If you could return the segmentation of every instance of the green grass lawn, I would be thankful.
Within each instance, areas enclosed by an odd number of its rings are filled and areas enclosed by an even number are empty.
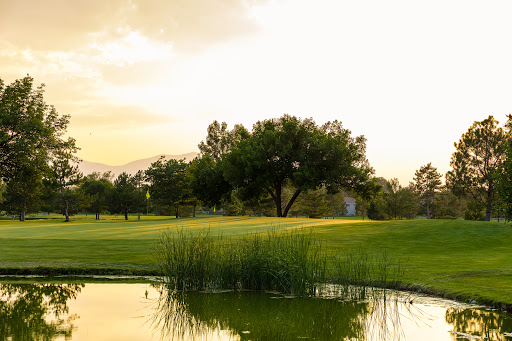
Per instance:
[[[454,298],[491,302],[500,302],[512,305],[512,226],[495,222],[473,222],[458,220],[412,220],[380,222],[352,219],[313,219],[201,216],[196,218],[143,217],[139,222],[132,216],[128,222],[121,219],[113,220],[74,219],[66,224],[62,219],[19,221],[0,220],[0,269],[10,273],[40,267],[65,273],[65,269],[87,269],[91,272],[102,272],[106,269],[115,269],[126,272],[153,272],[157,269],[154,258],[155,243],[163,230],[189,229],[194,230],[210,229],[212,234],[235,235],[264,232],[273,229],[313,226],[319,238],[325,240],[329,254],[344,253],[348,251],[362,249],[377,255],[386,253],[393,259],[400,259],[405,269],[404,282],[410,286]]]

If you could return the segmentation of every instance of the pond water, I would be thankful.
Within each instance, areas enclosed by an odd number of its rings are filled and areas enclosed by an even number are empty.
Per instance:
[[[295,340],[299,339],[330,340],[512,340],[512,316],[499,311],[493,311],[449,301],[404,293],[380,294],[361,302],[341,300],[332,296],[321,298],[293,298],[273,293],[251,292],[234,292],[169,294],[162,285],[109,283],[105,284],[53,284],[47,283],[25,284],[6,284],[0,284],[0,340],[223,340]]]

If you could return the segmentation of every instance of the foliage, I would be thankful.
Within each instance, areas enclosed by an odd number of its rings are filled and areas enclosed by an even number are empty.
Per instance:
[[[304,215],[308,216],[310,218],[320,218],[324,217],[328,215],[332,212],[329,207],[328,203],[326,199],[326,190],[322,188],[321,189],[311,190],[305,191],[297,201],[298,210]]]
[[[464,212],[464,219],[467,220],[484,221],[486,217],[484,211],[485,207],[482,204],[475,200],[469,200],[467,204],[467,208]]]
[[[139,197],[139,191],[137,187],[137,183],[135,177],[131,176],[125,172],[123,172],[116,178],[113,184],[113,189],[111,193],[111,208],[113,212],[123,213],[125,217],[125,220],[128,220],[128,212],[132,210],[136,211],[138,207]]]
[[[224,156],[224,176],[233,186],[239,188],[243,199],[259,197],[265,194],[270,195],[275,203],[277,217],[285,217],[301,192],[324,187],[330,192],[336,192],[343,188],[350,189],[369,197],[373,194],[377,186],[369,179],[374,170],[369,166],[365,156],[365,139],[361,136],[352,139],[349,130],[343,128],[340,122],[329,122],[319,128],[312,119],[300,119],[287,114],[278,119],[271,119],[257,122],[249,136],[233,146],[232,150]],[[283,187],[288,184],[296,190],[286,204],[282,202]]]
[[[466,208],[466,199],[454,195],[452,191],[444,187],[436,196],[436,200],[432,206],[431,217],[438,219],[454,219],[462,217],[464,212]]]
[[[485,220],[490,221],[492,209],[495,203],[496,189],[496,180],[506,156],[505,149],[506,136],[504,129],[498,126],[498,121],[493,118],[493,116],[489,116],[488,118],[482,121],[475,121],[468,131],[462,135],[458,143],[455,143],[456,151],[453,153],[450,164],[453,169],[447,173],[446,178],[447,186],[456,194],[460,196],[468,196],[486,208]]]
[[[11,176],[5,187],[4,200],[2,207],[9,213],[14,215],[19,214],[20,221],[25,221],[25,212],[36,210],[40,203],[40,196],[43,190],[42,175],[40,170],[35,167],[19,167],[15,175]]]
[[[212,156],[208,154],[203,154],[203,155],[193,160],[188,167],[187,171],[190,176],[190,189],[193,195],[206,205],[212,207],[218,205],[228,197],[230,196],[231,187],[229,183],[224,179],[222,167],[220,162],[216,162]]]
[[[422,200],[426,207],[426,211],[427,219],[430,219],[431,214],[430,209],[436,197],[436,194],[440,191],[441,187],[441,174],[437,172],[437,168],[433,167],[430,162],[427,165],[419,167],[421,168],[415,172],[414,183],[414,188],[416,192]]]
[[[45,181],[48,187],[58,192],[61,200],[62,211],[65,216],[65,220],[69,222],[69,204],[75,202],[79,207],[79,202],[86,200],[81,191],[77,190],[77,187],[81,180],[82,175],[78,168],[79,159],[73,156],[77,149],[74,144],[74,140],[72,139],[60,147],[54,154]]]
[[[27,76],[6,86],[0,78],[0,176],[7,186],[7,200],[5,204],[9,211],[19,213],[22,220],[26,210],[36,206],[42,191],[42,178],[48,172],[49,166],[48,162],[64,149],[75,148],[75,142],[72,138],[64,139],[63,135],[66,131],[69,120],[69,115],[59,116],[54,107],[46,104],[43,97],[44,91],[44,84],[34,89],[33,84],[33,78]]]
[[[177,160],[171,159],[166,161],[161,158],[155,162],[145,171],[146,179],[149,184],[149,189],[153,203],[163,208],[172,207],[177,219],[180,215],[180,206],[186,204],[191,197],[190,187],[188,182],[189,178],[186,173],[187,169],[187,163],[183,160]]]
[[[368,218],[372,220],[389,220],[390,218],[388,214],[385,211],[384,203],[381,197],[379,197],[374,200],[370,202],[367,212]]]
[[[223,121],[221,125],[216,119],[213,123],[208,126],[207,131],[207,136],[206,141],[201,141],[198,147],[202,156],[208,155],[210,157],[216,162],[220,160],[224,154],[228,153],[234,146],[242,140],[249,137],[249,132],[241,125],[235,125],[234,129],[230,131],[227,128],[227,123]]]
[[[105,212],[109,207],[109,199],[112,197],[113,185],[111,181],[111,173],[109,172],[105,173],[101,175],[95,171],[94,173],[87,175],[84,179],[81,185],[81,189],[83,193],[91,198],[90,204],[85,208],[92,212],[96,213],[96,219],[99,219],[99,214]]]
[[[411,186],[403,188],[399,183],[398,179],[394,178],[388,181],[383,178],[378,178],[379,183],[383,185],[383,192],[372,200],[368,208],[368,217],[373,220],[401,219],[405,218],[412,219],[416,217],[418,210],[416,196]]]
[[[500,206],[503,206],[505,215],[508,220],[512,220],[512,135],[512,115],[508,115],[508,119],[505,125],[507,136],[506,134],[505,149],[505,159],[500,173],[498,177],[498,183],[497,185],[499,194],[501,198],[500,202]]]

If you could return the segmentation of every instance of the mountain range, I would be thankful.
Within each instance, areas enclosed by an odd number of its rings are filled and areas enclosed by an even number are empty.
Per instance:
[[[103,163],[92,162],[83,160],[79,164],[79,170],[85,175],[92,174],[90,173],[97,172],[102,173],[110,171],[114,175],[114,179],[123,172],[134,175],[140,170],[144,170],[148,169],[153,162],[157,161],[160,157],[164,157],[165,160],[173,159],[178,160],[183,159],[187,162],[191,161],[196,157],[198,153],[194,152],[178,155],[157,155],[153,157],[138,160],[130,162],[126,164],[117,166],[108,165]]]

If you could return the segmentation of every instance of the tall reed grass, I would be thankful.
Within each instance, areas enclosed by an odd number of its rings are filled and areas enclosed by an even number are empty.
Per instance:
[[[282,232],[276,231],[271,231],[265,234],[256,234],[240,237],[226,238],[222,236],[212,236],[209,231],[194,233],[179,230],[175,232],[168,231],[162,234],[159,244],[158,254],[160,266],[170,285],[178,290],[233,289],[272,290],[299,295],[309,295],[315,293],[317,283],[322,283],[325,279],[325,259],[322,244],[315,239],[311,231],[295,230]]]
[[[322,291],[326,282],[339,285],[337,290],[348,292],[355,284],[359,287],[356,298],[364,298],[368,286],[387,287],[396,287],[402,273],[401,268],[394,263],[385,255],[379,257],[371,256],[363,252],[353,252],[328,258],[324,243],[317,238],[312,229],[297,229],[286,231],[271,231],[264,234],[253,234],[235,237],[213,236],[209,230],[194,233],[182,229],[175,231],[168,231],[162,234],[158,244],[157,256],[168,285],[173,289],[182,291],[189,290],[233,289],[238,290],[270,290],[302,296],[314,296]]]

